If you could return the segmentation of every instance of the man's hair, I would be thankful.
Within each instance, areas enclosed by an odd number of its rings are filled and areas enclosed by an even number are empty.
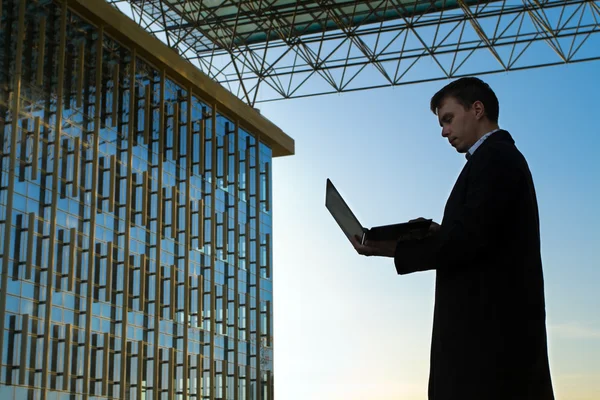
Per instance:
[[[477,78],[473,77],[464,77],[450,83],[437,92],[431,99],[430,106],[432,112],[437,115],[437,110],[445,99],[451,97],[455,98],[465,109],[469,109],[476,101],[480,101],[484,106],[485,110],[485,114],[491,122],[497,123],[499,115],[499,102],[494,92],[488,84]]]

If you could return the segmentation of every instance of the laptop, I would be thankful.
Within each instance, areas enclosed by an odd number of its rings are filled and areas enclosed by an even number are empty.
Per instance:
[[[425,235],[428,231],[432,221],[431,219],[374,227],[369,229],[363,227],[333,184],[330,179],[327,179],[326,188],[326,198],[325,205],[348,239],[355,237],[360,238],[359,243],[364,245],[366,241],[373,240],[396,240],[407,234],[418,236]]]

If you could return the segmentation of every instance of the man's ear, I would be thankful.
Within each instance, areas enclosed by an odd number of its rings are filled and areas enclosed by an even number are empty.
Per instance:
[[[483,118],[485,115],[485,107],[481,101],[478,100],[473,103],[472,108],[474,110],[476,119],[480,119]]]

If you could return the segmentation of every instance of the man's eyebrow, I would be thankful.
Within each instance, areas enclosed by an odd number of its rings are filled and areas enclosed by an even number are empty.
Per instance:
[[[442,114],[439,119],[440,121],[440,125],[441,127],[441,123],[446,121],[447,119],[452,117],[452,113],[450,112],[445,112],[447,113]]]

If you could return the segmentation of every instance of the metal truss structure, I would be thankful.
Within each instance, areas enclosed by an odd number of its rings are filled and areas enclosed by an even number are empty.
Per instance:
[[[471,75],[492,73],[600,59],[600,0],[371,0],[359,1],[337,0],[298,1],[278,0],[107,0],[223,86],[252,106],[260,102],[399,85]]]

